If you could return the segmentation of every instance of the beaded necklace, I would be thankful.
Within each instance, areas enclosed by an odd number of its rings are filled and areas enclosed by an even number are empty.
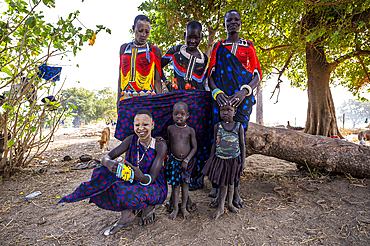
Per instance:
[[[150,144],[152,140],[152,138],[148,146],[145,147],[144,145],[145,150],[142,156],[141,157],[140,159],[140,155],[139,150],[140,148],[139,144],[140,140],[138,140],[137,145],[137,165],[138,167],[146,154],[150,146]]]
[[[187,124],[183,125],[185,126],[180,126],[175,123],[175,126],[179,128],[186,128],[187,126]]]
[[[134,46],[138,48],[142,48],[146,46],[147,46],[147,42],[145,42],[145,43],[141,45],[135,44],[135,42],[133,42]]]

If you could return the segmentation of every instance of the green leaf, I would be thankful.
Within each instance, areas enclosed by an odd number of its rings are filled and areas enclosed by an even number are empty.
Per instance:
[[[12,74],[11,70],[7,67],[2,67],[1,70],[1,72],[3,72],[10,76],[12,76]]]
[[[7,144],[8,148],[10,148],[14,143],[14,139],[10,140]]]
[[[32,16],[30,17],[26,20],[25,25],[30,27],[31,28],[35,26],[36,25],[36,21],[35,17]]]

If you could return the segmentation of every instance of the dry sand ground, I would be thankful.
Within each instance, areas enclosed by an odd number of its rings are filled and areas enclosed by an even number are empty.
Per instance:
[[[139,226],[139,218],[135,219],[134,226],[118,232],[115,236],[105,237],[102,232],[119,218],[119,213],[100,209],[87,201],[55,206],[59,198],[72,192],[81,182],[89,180],[92,169],[73,171],[71,169],[82,154],[90,154],[99,160],[107,152],[100,150],[97,142],[99,136],[94,135],[94,130],[86,130],[57,136],[42,160],[58,159],[49,168],[46,174],[28,173],[19,174],[8,180],[0,179],[0,245],[7,245],[370,245],[370,180],[354,179],[349,176],[325,175],[314,173],[314,179],[305,171],[297,172],[296,165],[286,161],[259,155],[254,155],[247,158],[246,169],[240,183],[240,193],[247,205],[239,214],[227,213],[215,221],[210,216],[215,210],[207,206],[211,199],[207,195],[212,187],[207,180],[204,188],[190,193],[193,200],[197,202],[198,208],[187,221],[179,217],[173,221],[167,218],[168,214],[163,206],[157,206],[156,223],[145,227]],[[43,194],[27,202],[24,196],[38,190]],[[40,159],[33,162],[36,166],[29,167],[37,172],[43,165]],[[60,162],[61,158],[68,154],[74,159],[68,162]],[[111,148],[116,147],[119,141],[111,139]]]

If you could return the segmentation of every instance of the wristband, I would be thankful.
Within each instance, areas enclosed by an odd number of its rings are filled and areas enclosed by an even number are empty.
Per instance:
[[[134,170],[129,166],[123,163],[126,161],[124,159],[122,164],[121,162],[122,160],[122,158],[120,158],[116,160],[119,161],[117,169],[116,176],[117,177],[125,181],[130,181],[128,182],[132,183],[134,179]]]
[[[225,94],[224,93],[224,92],[218,88],[214,89],[212,92],[212,96],[214,99],[215,101],[217,96],[217,95],[221,93]]]
[[[144,184],[142,182],[138,182],[142,185],[145,186],[151,185],[150,184],[152,180],[152,179],[151,175],[147,174],[143,174],[148,177],[149,177],[149,179],[148,183]]]
[[[244,89],[247,89],[248,91],[247,95],[245,96],[247,96],[251,95],[252,91],[252,88],[248,85],[242,85],[240,89],[240,91]]]

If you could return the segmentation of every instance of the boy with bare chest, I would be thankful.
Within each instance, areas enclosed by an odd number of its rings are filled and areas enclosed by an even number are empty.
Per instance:
[[[185,121],[189,118],[188,105],[181,101],[175,104],[173,108],[173,117],[174,125],[170,125],[167,129],[169,141],[169,145],[171,154],[169,157],[165,172],[167,180],[172,187],[173,210],[169,217],[171,219],[175,219],[179,211],[178,205],[180,186],[181,184],[182,194],[181,211],[185,220],[190,215],[186,207],[188,196],[191,172],[195,164],[195,160],[193,157],[197,150],[197,144],[195,130],[187,125]]]

